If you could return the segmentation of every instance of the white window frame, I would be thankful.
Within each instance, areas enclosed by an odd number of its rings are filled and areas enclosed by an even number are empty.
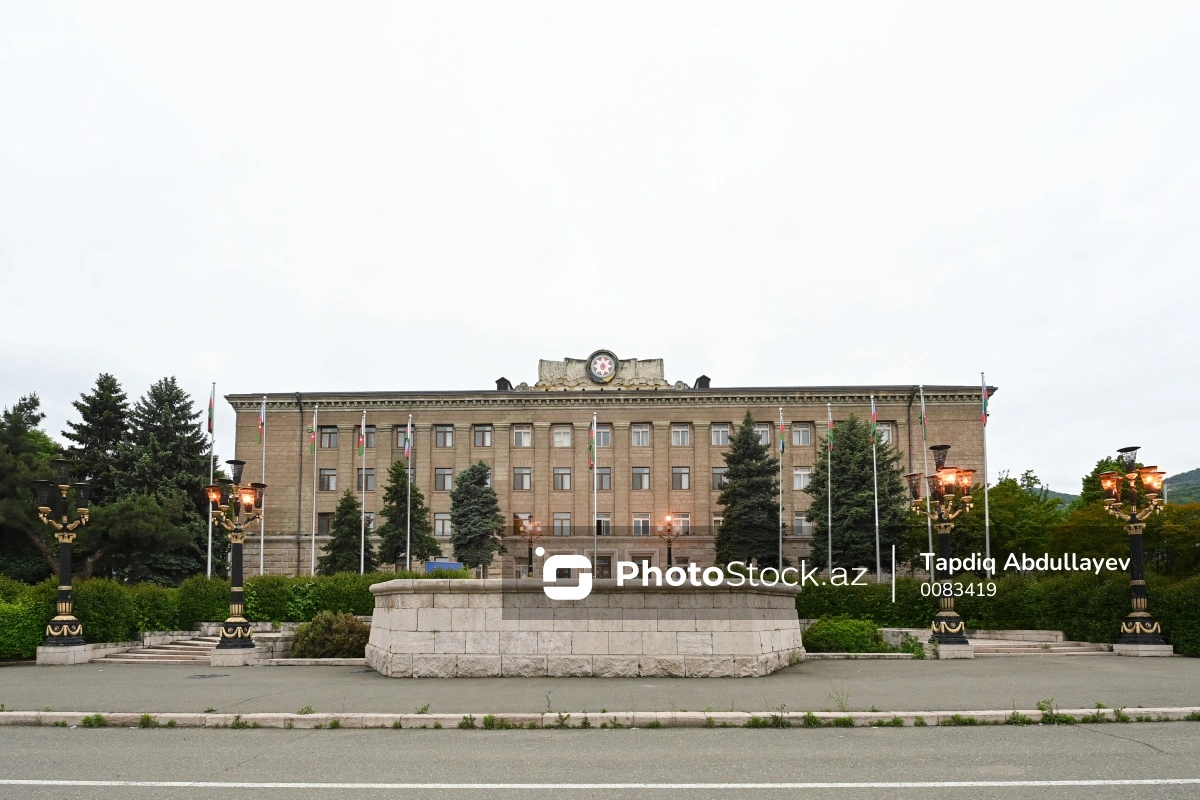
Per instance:
[[[434,444],[435,448],[446,449],[454,447],[454,425],[434,425]]]
[[[893,440],[894,430],[891,422],[879,422],[876,429],[877,435],[876,440],[878,444],[890,444]]]
[[[649,536],[651,532],[650,513],[632,513],[632,521],[631,534],[637,536]]]
[[[489,424],[481,424],[479,425],[474,425],[472,430],[473,438],[473,446],[478,447],[492,447],[493,426]],[[478,440],[482,434],[483,443],[479,445]]]
[[[769,423],[755,423],[755,431],[759,438],[761,444],[768,446],[771,446],[771,439],[772,425]]]
[[[631,467],[631,491],[649,491],[651,487],[651,472],[649,467]],[[644,479],[645,486],[639,486],[640,479]]]
[[[375,491],[377,486],[377,478],[375,468],[370,468],[358,467],[356,473],[356,492],[370,491]],[[366,485],[364,488],[364,479]]]
[[[672,520],[682,531],[682,535],[686,536],[691,535],[691,524],[690,513],[672,513]]]
[[[552,518],[552,534],[555,536],[571,536],[571,512],[554,512]]]
[[[723,515],[714,514],[712,517],[712,533],[714,536],[720,528],[723,523]]]
[[[711,428],[711,446],[728,446],[730,437],[730,423],[714,423]]]
[[[607,448],[612,446],[612,437],[613,429],[611,424],[599,424],[596,429],[596,447],[599,448],[603,447]]]
[[[728,481],[728,467],[711,467],[710,487],[712,491],[721,491],[723,487]],[[721,480],[716,480],[719,475]],[[715,483],[717,485],[711,485]]]
[[[812,427],[811,423],[805,422],[792,422],[792,445],[796,447],[811,446],[812,442]]]
[[[671,426],[671,446],[687,447],[691,446],[691,428],[690,424],[684,423],[673,423]]]
[[[569,425],[554,425],[552,428],[552,446],[556,448],[568,448],[572,446],[572,436],[573,428]]]
[[[606,512],[600,512],[595,514],[594,526],[596,522],[600,523],[601,527],[598,535],[612,535],[611,514]]]
[[[811,476],[812,468],[809,466],[795,466],[793,469],[793,490],[796,491],[806,490],[811,484]]]
[[[649,447],[651,444],[650,429],[650,423],[635,423],[631,425],[631,447]],[[643,439],[645,441],[638,441]]]
[[[672,480],[671,487],[673,491],[687,491],[691,489],[691,480],[690,482],[691,472],[689,466],[671,466]],[[679,476],[679,481],[680,485],[676,487],[676,476]]]
[[[813,533],[813,528],[811,520],[809,520],[807,512],[794,512],[793,521],[793,533],[799,536],[812,537]]]
[[[610,467],[596,467],[596,485],[597,491],[612,491],[612,472]],[[606,477],[607,481],[602,480]]]
[[[513,448],[523,448],[532,447],[532,425],[522,424],[513,425]]]
[[[434,513],[434,535],[438,537],[448,537],[452,534],[451,514],[447,512]]]

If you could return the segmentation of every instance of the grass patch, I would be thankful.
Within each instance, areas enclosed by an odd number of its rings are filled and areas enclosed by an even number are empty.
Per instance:
[[[102,714],[96,713],[96,714],[84,716],[81,721],[84,728],[100,728],[107,727],[108,723],[106,719]]]
[[[430,702],[425,704],[417,708],[415,712],[416,714],[421,715],[428,714],[431,706]]]
[[[808,728],[818,728],[823,727],[822,723],[818,717],[811,711],[806,711],[801,721],[801,727]]]
[[[657,729],[662,727],[662,721],[655,719],[646,724],[645,728]]]
[[[1200,711],[1192,711],[1183,718],[1187,721],[1200,721]]]
[[[890,720],[876,720],[871,723],[871,727],[904,727],[905,724],[903,719],[899,716],[895,716]]]
[[[69,727],[65,721],[57,721],[52,724],[53,727],[60,727],[64,728]]]
[[[978,719],[972,716],[964,716],[960,714],[953,714],[950,718],[939,721],[939,725],[946,726],[976,726],[981,724]]]
[[[1077,722],[1072,716],[1060,713],[1052,697],[1037,702],[1036,706],[1038,710],[1042,712],[1042,724],[1059,725],[1072,725]]]
[[[927,724],[923,716],[916,716],[914,719],[914,727],[926,727]]]
[[[342,727],[339,719],[335,718],[329,720],[328,725],[328,729],[339,729]]]
[[[1025,726],[1033,724],[1033,719],[1026,715],[1020,713],[1014,709],[1011,714],[1005,719],[1005,725]]]
[[[512,724],[502,717],[497,717],[491,713],[482,717],[482,727],[486,730],[506,730],[520,727]]]
[[[850,728],[855,727],[853,718],[848,716],[844,717],[838,717],[833,719],[833,727],[844,728]]]
[[[313,714],[315,709],[310,705],[305,705],[299,709],[296,713],[300,715],[306,715]]]
[[[463,729],[475,729],[475,718],[471,715],[463,715],[456,728]]]
[[[229,727],[232,729],[246,729],[250,728],[250,725],[241,719],[241,714],[236,714]]]
[[[138,726],[140,728],[158,728],[159,724],[149,713],[144,713],[140,715]]]

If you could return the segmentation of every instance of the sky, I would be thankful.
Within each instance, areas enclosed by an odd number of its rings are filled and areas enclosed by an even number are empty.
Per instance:
[[[584,357],[601,347],[625,357],[664,358],[668,381],[711,375],[713,386],[920,384],[996,384],[988,442],[990,472],[1034,470],[1052,489],[1073,492],[1098,458],[1128,443],[1169,473],[1200,467],[1194,424],[1200,237],[1200,7],[1193,3],[636,3],[4,3],[0,8],[0,406],[37,391],[52,436],[75,414],[69,403],[109,371],[135,399],[156,379],[173,374],[203,408],[212,381],[219,393],[493,388],[495,378],[535,382],[538,358]],[[232,453],[233,410],[219,402],[217,452]]]

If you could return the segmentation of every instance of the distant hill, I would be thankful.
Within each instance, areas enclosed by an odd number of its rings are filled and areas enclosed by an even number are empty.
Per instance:
[[[1047,489],[1045,487],[1041,487],[1046,493],[1048,498],[1061,500],[1064,506],[1068,505],[1078,499],[1079,495],[1060,492]]]
[[[1164,482],[1166,498],[1172,504],[1177,504],[1200,502],[1200,467],[1180,474],[1168,476]]]

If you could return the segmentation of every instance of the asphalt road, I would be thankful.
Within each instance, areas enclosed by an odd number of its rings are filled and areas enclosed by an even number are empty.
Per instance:
[[[1038,700],[1052,697],[1061,708],[1124,707],[1200,706],[1200,658],[1125,658],[1113,656],[1026,656],[955,661],[811,661],[762,678],[673,679],[665,678],[584,678],[392,679],[361,667],[247,667],[222,669],[205,666],[91,664],[73,667],[0,666],[0,703],[11,710],[166,712],[294,712],[306,705],[319,712],[411,713],[427,703],[432,713],[464,713],[618,711],[766,711],[784,706],[790,711],[823,710],[945,711],[1032,708]]]
[[[1200,725],[1193,723],[1143,723],[1106,726],[783,730],[545,730],[533,731],[69,729],[22,727],[0,729],[0,798],[289,798],[331,798],[348,795],[405,798],[705,798],[764,794],[774,797],[837,798],[1005,798],[1195,798],[1200,791]],[[194,785],[164,785],[160,782],[190,782]]]

